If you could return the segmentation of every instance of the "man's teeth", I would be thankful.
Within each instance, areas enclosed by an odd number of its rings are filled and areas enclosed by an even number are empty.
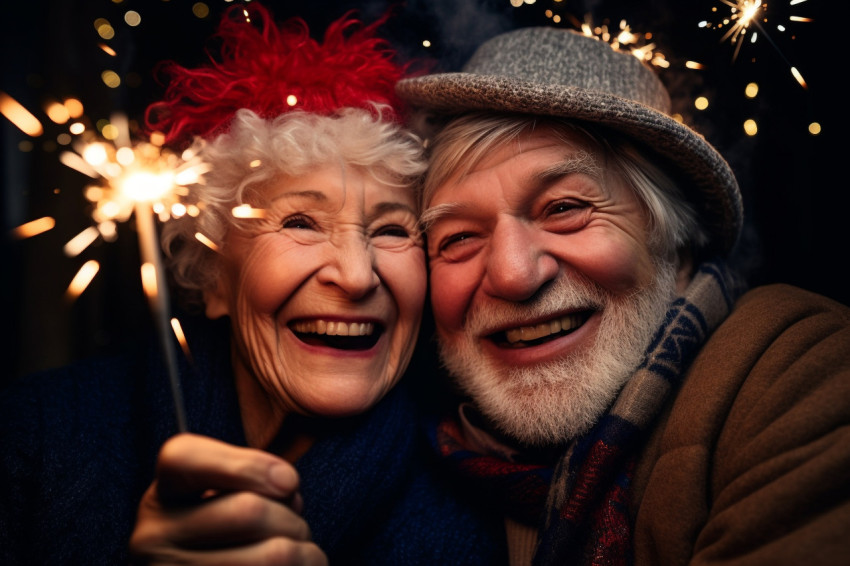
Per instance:
[[[318,321],[306,321],[298,322],[293,325],[295,332],[342,336],[367,336],[373,334],[374,330],[374,323],[349,323],[333,321],[316,320]]]
[[[529,341],[538,339],[551,334],[555,334],[562,331],[568,331],[578,327],[581,323],[582,317],[577,314],[571,314],[558,319],[532,326],[526,326],[506,331],[506,338],[509,343],[516,343],[522,341]]]

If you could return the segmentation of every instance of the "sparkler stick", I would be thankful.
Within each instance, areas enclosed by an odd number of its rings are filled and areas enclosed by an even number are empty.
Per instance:
[[[176,414],[178,428],[179,432],[187,432],[187,426],[178,371],[174,344],[171,339],[170,308],[165,276],[157,239],[152,207],[149,202],[141,201],[135,204],[135,212],[142,265],[142,275],[143,285],[160,339],[167,367]]]
[[[68,151],[62,154],[61,162],[101,182],[86,189],[86,196],[94,205],[92,216],[99,228],[89,230],[91,237],[80,235],[66,246],[66,254],[76,255],[98,235],[108,234],[115,221],[124,221],[135,215],[141,260],[141,274],[143,287],[160,341],[168,373],[179,432],[187,432],[187,426],[177,364],[176,351],[172,336],[168,290],[155,222],[155,210],[160,209],[159,218],[166,221],[170,215],[178,216],[186,213],[187,209],[180,201],[180,194],[186,194],[185,186],[198,182],[207,166],[187,153],[181,158],[148,141],[132,144],[126,118],[121,114],[113,114],[110,126],[114,127],[115,141],[113,146],[98,140],[78,144],[79,155]],[[75,288],[74,295],[83,291]]]

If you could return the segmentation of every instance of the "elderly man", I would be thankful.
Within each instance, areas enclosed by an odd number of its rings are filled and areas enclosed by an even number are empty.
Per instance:
[[[745,292],[726,264],[741,230],[743,215],[739,187],[727,162],[698,134],[669,116],[670,98],[656,75],[631,55],[616,52],[606,44],[560,28],[524,28],[500,35],[483,44],[460,73],[437,74],[401,81],[397,92],[423,114],[432,155],[423,201],[434,318],[442,362],[467,399],[433,431],[441,455],[473,486],[491,493],[505,519],[511,564],[847,564],[850,547],[850,308],[785,284]]]

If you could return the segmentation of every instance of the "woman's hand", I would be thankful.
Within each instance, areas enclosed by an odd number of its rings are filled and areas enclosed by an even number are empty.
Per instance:
[[[130,552],[137,564],[265,564],[327,566],[326,556],[311,540],[309,527],[299,514],[301,507],[297,473],[291,464],[271,454],[258,450],[233,446],[214,439],[192,434],[179,434],[166,442],[160,451],[155,479],[144,495],[139,506],[136,525],[130,541]]]

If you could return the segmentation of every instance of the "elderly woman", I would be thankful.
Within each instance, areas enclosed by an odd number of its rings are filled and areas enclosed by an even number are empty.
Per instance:
[[[147,563],[275,563],[279,560],[340,564],[492,564],[500,544],[490,539],[490,522],[432,471],[417,438],[416,406],[403,376],[414,352],[426,291],[425,259],[418,227],[417,184],[425,166],[419,141],[399,127],[392,86],[403,70],[391,62],[392,53],[370,28],[345,18],[331,25],[322,45],[310,39],[302,21],[275,28],[264,8],[251,3],[249,23],[234,9],[222,21],[223,61],[196,70],[170,66],[171,80],[164,101],[151,107],[149,125],[164,132],[169,144],[179,148],[193,138],[196,152],[211,168],[188,197],[201,213],[165,223],[162,236],[171,275],[186,304],[202,306],[204,316],[183,318],[193,363],[180,360],[189,434],[173,435],[175,429],[161,360],[152,353],[82,363],[24,382],[1,399],[6,419],[0,429],[4,450],[2,476],[7,492],[0,510],[0,562],[126,564],[128,540],[132,556]]]

